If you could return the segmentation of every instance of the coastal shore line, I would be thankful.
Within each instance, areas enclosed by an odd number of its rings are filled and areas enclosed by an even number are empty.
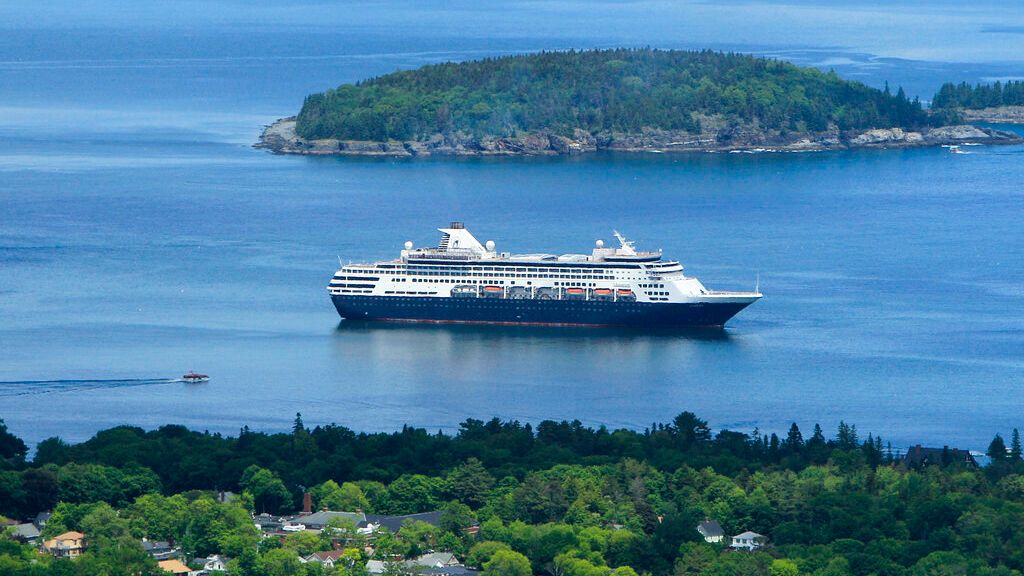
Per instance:
[[[964,120],[968,122],[1003,123],[1004,124],[1024,124],[1024,106],[1002,106],[979,109],[965,109],[961,110],[961,115]]]
[[[885,128],[843,132],[837,129],[812,133],[788,134],[759,130],[755,127],[720,124],[697,134],[681,131],[646,129],[638,133],[603,133],[596,135],[577,129],[571,137],[547,131],[532,132],[512,137],[479,137],[462,133],[434,135],[426,141],[363,141],[330,139],[306,140],[296,133],[296,116],[280,119],[265,127],[254,147],[268,150],[274,153],[322,156],[375,156],[398,157],[443,156],[548,156],[581,154],[601,150],[627,152],[670,153],[693,152],[804,152],[880,148],[906,148],[944,146],[967,144],[1022,144],[1024,139],[1014,133],[971,125],[946,126],[911,132],[900,128]],[[1021,117],[1024,122],[1024,106]]]

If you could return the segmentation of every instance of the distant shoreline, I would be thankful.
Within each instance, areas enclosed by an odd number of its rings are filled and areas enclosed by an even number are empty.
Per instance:
[[[1004,124],[1024,124],[1024,106],[1001,106],[979,109],[961,109],[961,115],[965,121],[970,122],[1003,123]]]
[[[945,126],[917,131],[889,128],[841,132],[837,130],[814,133],[779,134],[750,128],[724,127],[718,130],[700,133],[651,129],[635,133],[603,133],[595,135],[577,129],[571,137],[546,131],[532,132],[512,137],[475,136],[462,133],[433,135],[427,140],[405,141],[363,141],[330,139],[306,140],[295,134],[296,116],[279,119],[265,127],[254,147],[280,154],[324,156],[372,156],[395,157],[456,156],[550,156],[583,154],[602,150],[628,152],[666,153],[765,152],[802,152],[881,148],[909,148],[967,144],[1022,144],[1024,139],[1011,132],[970,125]],[[1007,107],[1021,110],[1009,112],[964,111],[965,120],[985,122],[1006,122],[1005,118],[1020,118],[1015,122],[1024,123],[1024,107]]]

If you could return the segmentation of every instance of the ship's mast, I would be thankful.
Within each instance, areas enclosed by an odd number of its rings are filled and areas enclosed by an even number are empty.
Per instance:
[[[636,255],[636,253],[633,241],[628,240],[621,234],[617,230],[613,230],[613,234],[620,243],[619,253],[623,255]]]

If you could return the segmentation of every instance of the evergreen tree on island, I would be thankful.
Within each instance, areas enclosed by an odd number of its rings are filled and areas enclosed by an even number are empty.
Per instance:
[[[706,125],[735,125],[736,130],[770,130],[785,134],[873,128],[920,128],[930,122],[919,101],[909,100],[901,88],[895,95],[821,71],[776,60],[739,54],[708,51],[667,51],[646,48],[550,52],[431,65],[410,71],[400,71],[306,97],[295,128],[301,138],[371,141],[425,141],[433,137],[459,132],[481,136],[509,137],[541,131],[569,135],[578,129],[589,133],[640,133],[646,129],[700,132]]]

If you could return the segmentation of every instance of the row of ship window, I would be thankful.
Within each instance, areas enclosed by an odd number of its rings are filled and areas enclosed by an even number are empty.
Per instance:
[[[482,308],[501,309],[507,309],[511,306],[504,304],[497,304],[496,301],[484,299],[446,299],[445,304],[449,307],[462,307],[478,309]],[[576,301],[577,305],[565,312],[605,311],[608,307],[595,305],[590,302]],[[419,302],[414,299],[409,299],[401,304],[406,307],[421,307],[438,308],[438,302]],[[523,300],[524,304],[511,307],[515,310],[525,310],[548,311],[547,307],[526,304]],[[619,305],[620,307],[629,306],[628,310],[640,310],[640,305]],[[383,300],[387,297],[377,296],[369,298]],[[510,302],[505,299],[500,302]]]
[[[377,266],[374,271],[386,274],[393,274],[416,273],[423,271],[440,271],[451,274],[459,274],[466,270],[490,272],[513,272],[520,273],[524,272],[535,273],[541,272],[546,273],[560,273],[568,271],[578,273],[582,272],[604,274],[610,273],[607,269],[580,267],[575,268],[569,267],[548,268],[536,267],[515,267],[469,266],[450,267],[438,266],[419,266],[404,268],[389,269],[385,266]],[[639,269],[639,266],[630,266],[629,269]]]
[[[438,283],[463,284],[487,284],[504,285],[505,281],[501,280],[487,281],[466,280],[458,279],[436,279],[438,280],[418,279],[413,278],[411,282]],[[581,287],[586,286],[593,287],[597,285],[595,282],[563,282],[555,281],[554,286],[577,286]],[[532,285],[532,281],[528,281],[525,285]],[[510,283],[515,285],[515,280]]]
[[[433,272],[411,272],[410,275],[431,276],[482,277],[515,278],[556,278],[579,279],[584,278],[586,279],[611,280],[615,278],[607,275],[588,275],[556,274],[546,274],[540,273],[536,274],[480,273],[474,272],[470,273],[466,272],[461,273]]]
[[[572,274],[504,274],[468,272],[456,271],[458,272],[411,272],[407,275],[404,271],[400,276],[409,276],[413,275],[428,276],[484,277],[507,278],[532,278],[549,279],[553,278],[585,280],[615,280],[615,276],[588,274],[584,275]],[[344,276],[338,275],[333,278],[337,280],[377,281],[380,277],[362,276]],[[665,284],[641,284],[640,288],[663,288]],[[405,277],[395,277],[393,281],[406,281]],[[380,272],[387,274],[397,274],[394,272],[385,270]]]

